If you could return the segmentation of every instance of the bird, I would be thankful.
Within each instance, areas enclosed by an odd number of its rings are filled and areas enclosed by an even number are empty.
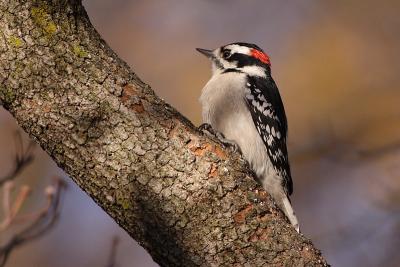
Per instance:
[[[258,45],[242,42],[234,42],[212,50],[197,48],[195,49],[211,60],[212,72],[211,77],[202,90],[199,100],[202,108],[202,117],[203,123],[200,127],[202,131],[208,131],[217,136],[223,144],[233,146],[234,150],[238,149],[253,171],[263,187],[272,197],[274,201],[286,216],[297,232],[299,232],[299,224],[289,198],[293,191],[293,185],[290,168],[286,141],[288,129],[287,120],[283,103],[277,86],[271,75],[271,65],[270,58]]]

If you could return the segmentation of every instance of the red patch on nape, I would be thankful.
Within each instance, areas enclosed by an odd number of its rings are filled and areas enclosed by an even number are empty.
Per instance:
[[[251,49],[251,56],[255,58],[256,58],[262,62],[266,64],[271,65],[269,56],[266,54],[256,49]]]

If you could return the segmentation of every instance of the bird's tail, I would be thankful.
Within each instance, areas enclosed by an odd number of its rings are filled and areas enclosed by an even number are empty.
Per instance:
[[[289,200],[287,196],[286,196],[282,199],[283,207],[281,208],[289,220],[290,222],[296,230],[298,233],[299,231],[300,233],[298,220],[296,216]]]
[[[298,233],[299,231],[300,233],[298,220],[293,209],[289,199],[287,195],[279,190],[278,192],[270,192],[270,193],[278,206],[284,213]]]

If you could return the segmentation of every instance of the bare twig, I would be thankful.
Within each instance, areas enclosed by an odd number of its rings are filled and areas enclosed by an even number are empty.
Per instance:
[[[31,189],[29,186],[25,185],[23,185],[20,189],[20,190],[14,203],[11,209],[11,217],[14,219],[20,210],[23,204],[29,195],[31,191]]]
[[[11,220],[11,211],[10,196],[14,185],[13,181],[8,181],[4,184],[3,189],[3,202],[2,200],[3,206],[4,220],[0,224],[0,231],[8,226]]]
[[[60,201],[65,184],[60,178],[56,178],[54,185],[50,185],[45,189],[45,193],[47,198],[46,206],[37,213],[36,212],[36,216],[31,216],[25,217],[25,219],[34,217],[30,225],[18,233],[13,236],[6,244],[0,247],[0,266],[4,266],[12,250],[19,245],[24,244],[37,238],[41,236],[47,232],[53,227],[59,216],[60,205]],[[17,196],[17,201],[12,210],[18,211],[18,198]]]
[[[16,216],[20,210],[23,204],[27,198],[31,190],[29,186],[25,185],[21,187],[15,201],[13,205],[11,207],[11,192],[13,188],[13,181],[7,181],[4,186],[3,199],[4,218],[2,222],[0,224],[0,232],[3,231],[15,221]]]
[[[112,244],[111,248],[110,253],[106,267],[117,267],[116,260],[116,254],[118,245],[120,240],[119,240],[118,236],[114,236],[112,240]]]
[[[15,144],[16,152],[15,157],[14,166],[11,172],[0,179],[0,186],[1,186],[6,182],[12,180],[28,165],[32,162],[33,158],[33,154],[32,154],[35,143],[33,141],[29,141],[29,142],[26,148],[25,149],[23,143],[22,139],[21,134],[18,130],[15,135]]]

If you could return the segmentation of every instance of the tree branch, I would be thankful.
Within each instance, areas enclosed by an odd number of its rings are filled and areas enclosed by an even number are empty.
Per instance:
[[[191,123],[171,107],[156,96],[105,43],[92,26],[80,1],[64,0],[8,1],[0,0],[0,98],[4,107],[11,112],[18,122],[75,182],[93,198],[101,207],[151,254],[154,260],[162,266],[263,266],[319,266],[327,264],[319,253],[305,237],[296,233],[266,194],[255,181],[239,156],[223,149],[220,145],[199,133]]]

